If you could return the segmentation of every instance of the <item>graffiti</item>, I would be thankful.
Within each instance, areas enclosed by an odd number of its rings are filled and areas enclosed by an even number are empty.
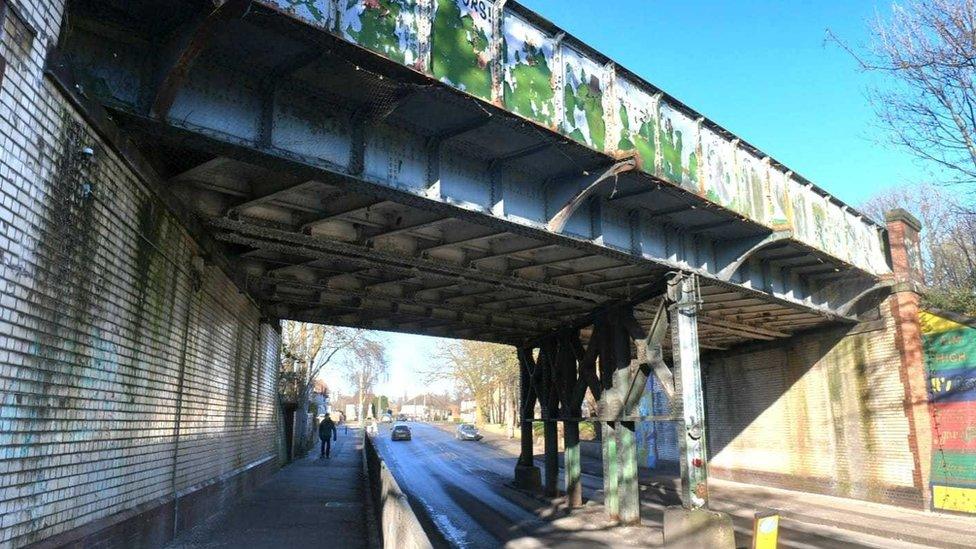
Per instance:
[[[760,159],[742,150],[736,157],[738,191],[740,192],[747,204],[743,209],[747,210],[745,214],[754,219],[760,219],[764,215],[763,208],[763,188],[766,175],[765,167]]]
[[[740,192],[737,180],[734,175],[734,150],[730,142],[709,130],[702,130],[701,135],[701,145],[704,162],[703,171],[703,185],[705,198],[737,212],[744,213],[748,206],[748,201],[743,200],[747,195]]]
[[[921,312],[920,317],[925,365],[928,375],[929,406],[932,417],[933,441],[935,445],[931,458],[931,481],[934,507],[938,509],[976,513],[976,424],[976,327],[928,312]]]
[[[506,14],[503,20],[503,39],[505,44],[503,95],[505,106],[514,112],[548,126],[555,125],[555,94],[552,68],[555,45],[551,38],[514,15]]]
[[[419,61],[419,43],[418,32],[419,4],[417,0],[343,0],[345,8],[340,12],[340,29],[346,39],[401,63],[413,66]]]
[[[670,181],[698,193],[698,131],[697,124],[694,120],[675,110],[666,103],[662,103],[660,110],[659,136],[662,156],[661,176]]]
[[[563,133],[576,140],[598,150],[604,150],[606,134],[603,105],[604,85],[601,78],[603,70],[600,65],[572,49],[567,48],[562,51],[565,70],[565,79],[563,91],[564,104]]]
[[[657,155],[656,137],[657,131],[657,112],[656,99],[626,79],[618,79],[617,84],[617,92],[620,103],[620,109],[621,133],[616,147],[618,151],[624,152],[635,151],[639,156],[642,169],[651,174],[656,173]]]
[[[493,4],[483,0],[436,0],[436,9],[433,22],[432,35],[432,72],[435,77],[461,90],[486,100],[490,100],[492,95],[491,54]]]
[[[678,458],[678,445],[676,424],[662,421],[652,421],[637,423],[636,435],[638,451],[638,465],[653,469],[657,468],[672,469],[677,466]],[[638,411],[641,416],[665,415],[671,412],[666,395],[660,387],[656,378],[652,376],[647,379],[644,393],[638,404]]]

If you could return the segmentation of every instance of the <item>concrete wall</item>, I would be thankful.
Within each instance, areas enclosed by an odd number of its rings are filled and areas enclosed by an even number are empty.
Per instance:
[[[369,494],[372,511],[378,524],[381,537],[381,544],[384,549],[432,549],[431,542],[410,505],[407,497],[402,491],[394,477],[378,453],[370,435],[363,434],[363,465],[368,484]]]
[[[158,543],[212,513],[224,498],[234,497],[273,469],[276,463],[276,365],[280,337],[275,323],[262,322],[258,309],[217,269],[193,258],[200,252],[184,228],[70,106],[43,73],[44,56],[57,37],[64,2],[52,0],[14,1],[14,12],[8,14],[0,53],[6,62],[0,95],[0,394],[0,546],[20,546],[45,539],[50,544],[107,542],[122,546]]]
[[[885,302],[880,306],[881,318],[852,330],[841,328],[796,336],[786,341],[752,344],[728,351],[703,355],[711,476],[728,479],[912,507],[923,507],[924,492],[918,479],[916,445],[906,408],[906,392],[891,307]],[[645,424],[640,427],[642,464],[658,470],[677,471],[677,452],[673,424]],[[667,408],[657,409],[666,401],[652,388],[644,406],[662,414]]]

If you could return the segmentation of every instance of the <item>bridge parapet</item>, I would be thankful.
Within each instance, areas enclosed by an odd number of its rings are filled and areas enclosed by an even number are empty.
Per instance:
[[[776,231],[791,230],[794,239],[875,276],[889,273],[883,241],[883,228],[769,156],[515,2],[497,0],[259,0],[266,5],[454,87],[466,93],[612,157],[635,156],[642,172],[699,196],[739,216]]]

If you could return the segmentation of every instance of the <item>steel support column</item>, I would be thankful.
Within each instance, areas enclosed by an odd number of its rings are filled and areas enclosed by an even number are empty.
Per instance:
[[[520,366],[520,434],[521,448],[520,455],[515,467],[515,484],[520,488],[536,492],[541,489],[541,476],[539,468],[534,465],[533,429],[534,408],[537,397],[532,382],[532,377],[535,367],[532,356],[532,348],[520,348],[517,353]]]
[[[636,465],[637,461],[637,447],[635,439],[635,426],[633,422],[622,421],[617,423],[616,428],[617,473],[618,517],[622,524],[636,524],[640,523],[639,510],[639,491]],[[613,370],[613,389],[620,400],[621,407],[617,412],[624,416],[631,414],[632,410],[628,409],[626,396],[633,381],[633,373],[631,369],[632,348],[631,337],[626,328],[627,318],[633,314],[630,309],[619,309],[611,313],[610,325],[612,366]]]
[[[558,372],[558,348],[554,339],[550,338],[541,344],[537,365],[537,371],[541,369],[539,381],[536,385],[542,403],[544,423],[544,490],[545,496],[554,497],[559,493],[558,485],[559,466],[558,461],[558,424],[555,420],[559,415],[559,387],[555,382]]]
[[[564,422],[564,466],[566,501],[569,508],[582,506],[581,462],[579,432],[579,423],[574,420]]]
[[[624,525],[633,525],[640,524],[640,515],[636,433],[636,423],[632,421],[626,421],[618,423],[617,434],[619,457],[619,484],[618,488],[619,496],[619,522]]]
[[[559,472],[558,455],[558,423],[554,421],[546,421],[544,424],[544,454],[545,476],[545,495],[549,497],[554,497],[558,496],[558,476]]]
[[[678,275],[671,282],[669,291],[672,302],[672,349],[674,360],[675,385],[681,390],[674,402],[674,413],[681,417],[679,440],[681,480],[681,501],[686,509],[699,509],[707,506],[707,457],[705,431],[704,404],[699,356],[697,318],[700,302],[696,276]]]
[[[602,426],[602,453],[604,488],[604,504],[605,510],[610,520],[619,520],[619,513],[618,472],[619,471],[617,445],[618,438],[617,433],[618,426],[617,422],[604,422]]]

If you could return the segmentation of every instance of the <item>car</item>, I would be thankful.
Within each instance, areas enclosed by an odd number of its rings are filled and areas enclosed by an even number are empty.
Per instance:
[[[392,428],[391,435],[391,441],[405,440],[409,441],[412,438],[410,429],[407,425],[401,424],[397,424]]]
[[[465,423],[457,427],[455,436],[457,440],[468,441],[479,441],[484,437],[473,424]]]
[[[404,422],[408,421],[408,417],[403,414],[399,414],[397,417],[397,421],[400,422]]]

